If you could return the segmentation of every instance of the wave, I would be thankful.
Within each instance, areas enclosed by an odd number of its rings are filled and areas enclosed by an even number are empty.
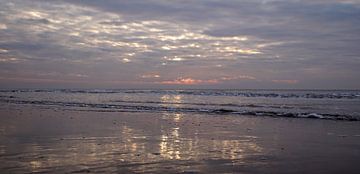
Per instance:
[[[61,107],[62,109],[79,108],[84,108],[88,111],[116,112],[158,112],[181,113],[191,113],[224,115],[237,115],[260,116],[276,117],[299,118],[305,118],[322,119],[333,120],[356,121],[360,121],[360,119],[358,116],[337,114],[317,113],[295,112],[288,112],[266,111],[259,110],[257,111],[252,111],[246,110],[239,108],[239,110],[235,109],[217,108],[206,108],[184,107],[158,106],[135,105],[123,104],[115,104],[93,103],[70,102],[48,101],[38,101],[16,100],[1,99],[0,102],[15,104],[34,105],[46,106],[55,107]]]
[[[110,102],[120,103],[124,103],[141,104],[150,104],[169,105],[184,105],[203,106],[212,106],[217,107],[215,106],[234,107],[240,107],[259,108],[267,108],[286,109],[292,109],[296,108],[293,106],[281,105],[268,105],[250,104],[241,104],[225,103],[221,104],[211,103],[201,103],[183,102],[176,102],[150,101],[131,101],[119,100],[115,100]],[[304,107],[296,107],[298,109],[309,109],[312,107],[308,107],[302,106]]]
[[[279,98],[295,98],[318,99],[360,99],[360,91],[350,91],[352,90],[344,91],[335,91],[320,90],[316,91],[300,90],[126,90],[120,89],[102,90],[98,89],[94,90],[88,90],[66,89],[22,89],[20,90],[0,90],[0,92],[9,92],[13,93],[32,92],[55,93],[75,93],[98,94],[112,94],[116,93],[133,94],[146,94],[169,95],[185,95],[208,96],[228,96],[251,97]]]
[[[189,95],[212,96],[230,96],[251,97],[255,97],[278,98],[301,98],[324,99],[360,99],[360,92],[358,91],[313,91],[315,92],[307,91],[282,91],[260,90],[204,90],[134,90],[130,91],[124,91],[124,93],[138,94],[147,93],[161,94],[166,95],[166,94],[171,95]]]

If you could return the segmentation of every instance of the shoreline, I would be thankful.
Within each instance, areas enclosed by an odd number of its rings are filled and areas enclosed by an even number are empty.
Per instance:
[[[83,111],[69,111],[10,106],[0,110],[1,116],[0,129],[1,133],[0,154],[0,172],[5,173],[49,172],[54,173],[94,173],[99,172],[116,173],[120,172],[131,173],[266,173],[355,173],[360,169],[356,162],[360,159],[360,123],[326,120],[261,117],[245,116],[166,113],[87,112]]]

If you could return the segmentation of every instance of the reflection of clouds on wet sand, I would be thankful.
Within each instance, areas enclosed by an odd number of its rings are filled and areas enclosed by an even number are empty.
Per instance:
[[[65,138],[36,139],[30,141],[40,141],[36,143],[29,143],[19,144],[20,151],[16,153],[16,150],[8,146],[0,146],[1,150],[5,156],[4,160],[9,164],[3,166],[16,166],[12,171],[16,173],[31,172],[61,171],[71,171],[84,170],[90,168],[97,170],[102,168],[106,168],[106,171],[117,171],[116,166],[119,165],[129,163],[144,163],[147,159],[141,156],[146,155],[145,142],[141,141],[147,137],[139,135],[132,129],[126,126],[122,126],[117,137],[78,137],[74,136]]]
[[[89,124],[87,129],[81,130],[82,134],[69,134],[62,135],[55,132],[49,136],[14,136],[17,132],[3,132],[0,137],[1,140],[11,140],[9,141],[1,141],[0,146],[0,154],[3,162],[0,166],[0,169],[16,173],[39,172],[46,172],[53,171],[61,173],[74,172],[96,172],[115,173],[122,172],[126,173],[131,172],[149,172],[170,171],[176,172],[189,171],[200,171],[208,165],[204,160],[226,160],[225,164],[232,165],[240,165],[248,163],[247,156],[257,155],[262,153],[262,148],[257,145],[254,137],[248,137],[244,136],[235,138],[227,135],[235,132],[216,131],[208,132],[209,127],[200,127],[192,126],[199,123],[199,118],[194,117],[177,113],[167,113],[160,116],[152,115],[143,116],[133,115],[103,114],[97,116],[95,112],[96,117],[90,117],[86,113],[82,119],[94,119]],[[100,125],[108,129],[103,132],[93,132],[100,123],[100,119],[109,119],[109,124]],[[64,126],[69,124],[82,124],[80,119],[77,123],[73,120],[63,121]],[[114,118],[127,117],[113,125]],[[17,131],[21,132],[22,127],[16,127]],[[27,129],[30,135],[32,129]],[[127,120],[135,119],[132,122]],[[191,120],[195,124],[190,124]],[[4,125],[0,124],[2,129]]]

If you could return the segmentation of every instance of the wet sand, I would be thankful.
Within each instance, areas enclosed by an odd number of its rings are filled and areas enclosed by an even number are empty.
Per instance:
[[[360,158],[360,122],[335,121],[325,120],[263,117],[245,116],[180,114],[170,113],[138,113],[69,111],[12,106],[1,108],[0,113],[0,173],[358,173],[360,169],[358,162]]]

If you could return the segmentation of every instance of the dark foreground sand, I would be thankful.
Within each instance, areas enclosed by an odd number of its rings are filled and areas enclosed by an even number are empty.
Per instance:
[[[360,122],[351,122],[305,119],[285,119],[266,117],[262,118],[256,117],[216,115],[202,115],[158,113],[137,113],[66,111],[56,111],[48,109],[3,107],[0,112],[0,173],[137,173],[360,173]]]

